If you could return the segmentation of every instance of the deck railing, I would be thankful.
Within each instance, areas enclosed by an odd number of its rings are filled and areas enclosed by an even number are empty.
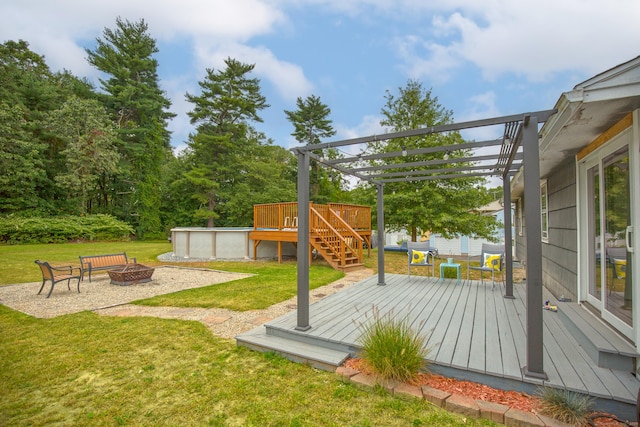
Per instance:
[[[371,208],[368,206],[355,205],[349,204],[329,203],[328,205],[331,209],[354,229],[357,230],[369,230],[371,227]]]
[[[285,203],[278,203],[254,205],[254,229],[272,229],[281,230],[290,229],[294,230],[297,229],[298,207],[297,202],[287,202]]]
[[[286,202],[282,203],[278,203],[254,205],[254,229],[296,230],[298,225],[298,207],[297,202]],[[311,203],[310,207],[326,214],[329,212],[329,208],[339,216],[354,230],[371,230],[371,208],[368,206],[345,204],[333,203],[326,205],[315,204]],[[330,220],[326,216],[325,219]]]

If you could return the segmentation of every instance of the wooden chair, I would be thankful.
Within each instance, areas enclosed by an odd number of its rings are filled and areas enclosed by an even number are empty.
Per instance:
[[[504,281],[502,277],[504,261],[504,253],[505,249],[504,245],[496,245],[483,243],[482,246],[479,266],[473,266],[469,263],[468,270],[480,270],[481,282],[483,285],[483,272],[491,272],[492,282],[492,291],[495,284],[495,274],[500,272],[501,280]]]
[[[49,298],[53,290],[56,283],[67,280],[68,288],[70,291],[70,279],[78,279],[78,293],[80,293],[80,287],[81,275],[79,267],[66,266],[54,267],[45,261],[36,260],[35,263],[40,267],[43,277],[43,282],[38,294],[40,294],[44,287],[47,280],[51,281],[51,287],[49,292],[46,297]],[[77,270],[77,275],[73,272]]]
[[[434,259],[436,255],[434,248],[430,247],[430,242],[407,242],[408,266],[408,275],[410,280],[411,274],[411,267],[427,267],[427,275],[429,267],[431,268],[431,274],[434,278]]]

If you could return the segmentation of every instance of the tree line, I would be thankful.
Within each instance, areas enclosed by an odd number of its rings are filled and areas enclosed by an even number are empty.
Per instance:
[[[6,217],[37,217],[109,215],[132,226],[138,239],[165,238],[170,229],[177,226],[251,226],[254,204],[297,200],[297,158],[253,126],[263,121],[259,113],[270,106],[261,92],[260,80],[251,75],[255,66],[228,57],[220,69],[206,68],[204,78],[198,82],[199,92],[184,94],[192,109],[187,113],[195,131],[189,134],[184,152],[173,153],[167,123],[175,116],[157,75],[156,44],[144,20],[133,22],[118,18],[114,29],[105,28],[92,50],[86,49],[87,61],[103,74],[98,87],[68,71],[51,72],[43,57],[30,49],[27,40],[7,41],[0,46],[0,168],[6,172],[0,175],[0,214]],[[477,177],[444,182],[428,181],[408,189],[408,183],[391,183],[385,191],[388,228],[472,234],[488,236],[496,223],[468,212],[492,199]],[[411,80],[396,95],[387,91],[381,124],[393,131],[450,123],[453,117],[419,81]],[[349,189],[344,177],[312,161],[310,173],[310,197],[315,203],[339,202],[375,205],[375,190],[364,183]],[[297,98],[296,110],[284,111],[293,128],[292,134],[300,144],[315,144],[335,135],[328,107],[315,95]],[[368,149],[379,152],[396,150],[400,146],[410,148],[464,142],[458,133],[371,144]],[[322,154],[334,158],[341,155],[337,150],[328,150]]]

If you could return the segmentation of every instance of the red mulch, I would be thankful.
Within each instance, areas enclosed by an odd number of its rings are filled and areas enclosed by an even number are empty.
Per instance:
[[[524,411],[536,413],[539,398],[521,392],[500,390],[485,385],[464,380],[458,380],[434,374],[419,374],[416,380],[412,382],[412,385],[420,386],[425,385],[453,394],[463,395],[474,399],[492,402],[501,404]],[[345,361],[345,366],[366,374],[371,374],[371,370],[366,365],[362,359],[356,358],[352,358]],[[597,427],[618,427],[627,425],[616,421],[604,418],[594,420]]]

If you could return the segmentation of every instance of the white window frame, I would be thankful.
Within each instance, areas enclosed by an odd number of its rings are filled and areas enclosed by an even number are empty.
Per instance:
[[[540,181],[540,192],[541,214],[541,239],[543,243],[548,243],[549,233],[549,226],[548,203],[548,190],[547,179]]]

